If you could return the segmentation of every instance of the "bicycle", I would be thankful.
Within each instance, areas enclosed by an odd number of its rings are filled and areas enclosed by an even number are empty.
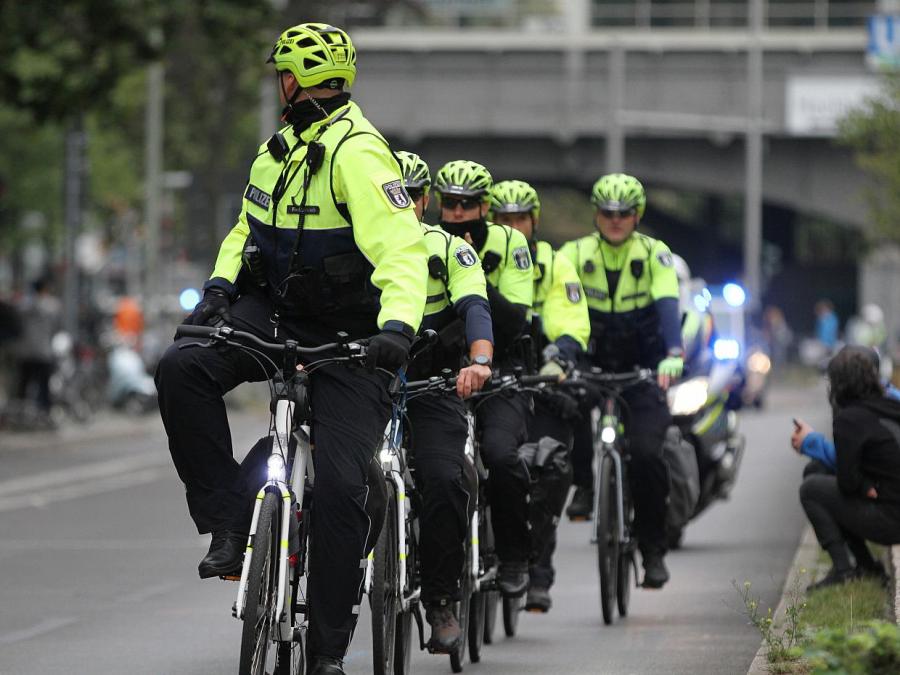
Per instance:
[[[633,533],[634,507],[628,481],[624,431],[629,408],[622,397],[623,392],[633,387],[655,379],[655,372],[647,368],[625,373],[606,373],[593,367],[590,371],[574,372],[571,378],[562,382],[560,386],[581,388],[584,394],[590,389],[599,399],[594,409],[600,413],[596,418],[593,440],[594,454],[597,466],[594,476],[594,502],[592,512],[593,527],[591,542],[596,544],[600,587],[600,601],[604,624],[609,625],[614,621],[614,604],[621,618],[627,617],[630,598],[632,570],[637,586],[637,541]]]
[[[310,373],[327,364],[361,362],[366,356],[366,341],[346,342],[346,334],[338,333],[340,341],[310,348],[302,347],[293,339],[281,343],[269,343],[252,334],[225,326],[217,327],[182,325],[177,328],[176,337],[206,338],[209,345],[228,345],[249,352],[262,366],[265,360],[276,370],[270,379],[271,413],[269,431],[273,451],[267,460],[267,480],[257,494],[232,615],[243,623],[238,675],[301,675],[305,667],[304,643],[309,620],[307,598],[309,587],[308,553],[310,544],[310,520],[306,515],[312,503],[311,487],[315,478],[311,454],[310,429],[311,411],[308,390]],[[314,361],[298,369],[299,356],[324,354],[329,352],[341,354]],[[280,368],[265,352],[282,355],[283,361]],[[270,652],[270,643],[276,644],[274,656]]]
[[[527,390],[535,386],[558,381],[556,376],[526,376],[515,374],[498,378],[470,397],[467,413],[468,432],[465,454],[477,480],[476,505],[469,523],[465,544],[464,566],[460,586],[460,600],[455,608],[462,636],[456,650],[450,654],[451,670],[455,673],[462,672],[466,651],[472,663],[479,663],[483,644],[492,642],[497,607],[500,597],[497,581],[499,561],[494,550],[494,542],[489,505],[486,498],[486,482],[489,474],[481,460],[474,413],[479,401],[500,394]],[[407,383],[406,389],[409,394],[441,393],[455,394],[456,378],[447,376],[437,376],[425,380]],[[505,632],[510,638],[516,634],[519,613],[524,606],[524,597],[516,598],[503,598],[503,617]]]

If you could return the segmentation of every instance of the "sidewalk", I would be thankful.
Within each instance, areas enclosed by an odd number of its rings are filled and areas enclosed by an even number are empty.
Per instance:
[[[129,437],[164,430],[159,414],[153,411],[144,415],[131,415],[109,411],[102,411],[94,416],[86,423],[67,422],[57,430],[47,431],[20,431],[0,430],[0,452],[23,450],[53,446],[64,446],[98,440]]]

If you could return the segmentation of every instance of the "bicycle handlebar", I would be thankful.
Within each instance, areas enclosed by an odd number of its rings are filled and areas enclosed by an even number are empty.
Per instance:
[[[302,347],[292,340],[288,340],[283,343],[274,343],[268,342],[251,333],[234,329],[228,326],[215,327],[207,326],[200,326],[181,324],[176,330],[176,338],[183,337],[190,337],[207,338],[213,341],[226,342],[235,338],[245,339],[264,349],[276,352],[283,352],[290,347],[299,354],[316,354],[340,348],[345,348],[351,352],[362,352],[368,341],[364,339],[351,342],[337,342],[324,344],[316,347]]]

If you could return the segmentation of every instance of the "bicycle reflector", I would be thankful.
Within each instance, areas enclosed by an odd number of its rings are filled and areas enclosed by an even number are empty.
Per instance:
[[[278,454],[273,454],[267,459],[268,475],[269,480],[277,480],[283,482],[285,479],[285,466],[284,459]]]

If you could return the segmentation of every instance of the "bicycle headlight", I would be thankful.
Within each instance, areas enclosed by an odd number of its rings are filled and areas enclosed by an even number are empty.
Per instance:
[[[268,477],[271,480],[275,480],[284,481],[285,477],[285,465],[284,460],[280,454],[273,454],[267,459]]]
[[[709,383],[707,377],[698,377],[670,387],[667,394],[669,407],[672,415],[679,416],[693,415],[707,402],[709,391]]]
[[[615,441],[616,437],[616,433],[615,429],[611,426],[607,426],[602,428],[600,437],[602,442],[606,444],[611,444]]]

